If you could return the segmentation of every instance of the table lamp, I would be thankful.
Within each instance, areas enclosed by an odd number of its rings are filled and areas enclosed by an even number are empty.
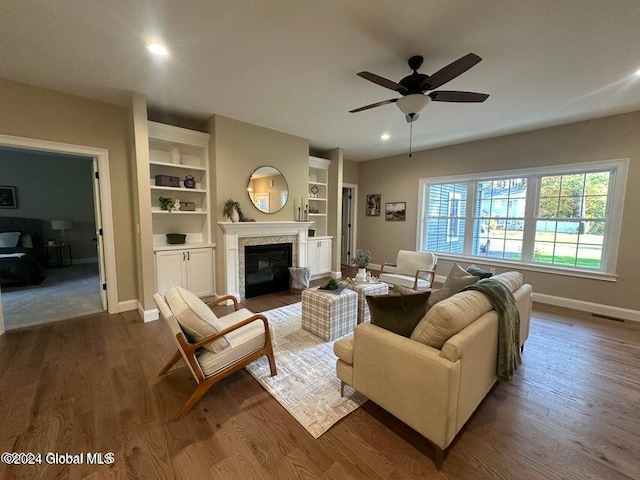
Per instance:
[[[51,230],[60,230],[61,232],[60,238],[63,245],[65,243],[64,238],[64,234],[65,230],[73,230],[73,222],[70,220],[51,220]]]

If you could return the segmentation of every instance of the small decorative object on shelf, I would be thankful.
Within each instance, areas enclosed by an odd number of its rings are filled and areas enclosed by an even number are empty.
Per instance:
[[[184,244],[186,239],[186,234],[176,233],[168,233],[167,235],[166,233],[167,243],[170,244]]]
[[[169,155],[170,161],[173,164],[181,164],[182,162],[182,157],[181,153],[179,149],[174,147],[169,151]]]
[[[319,188],[316,186],[314,185],[310,188],[310,192],[313,194],[313,198],[316,198],[319,192]]]
[[[190,189],[195,189],[196,187],[196,182],[193,176],[191,175],[187,175],[183,183],[184,183],[184,187]]]
[[[363,283],[367,282],[367,273],[366,268],[371,260],[371,255],[370,251],[366,250],[358,249],[355,256],[352,259],[352,263],[359,268],[359,270],[356,276],[356,283]]]
[[[195,211],[195,203],[193,202],[185,201],[181,201],[180,204],[179,210],[182,211]]]
[[[170,212],[180,209],[180,200],[166,197],[159,197],[159,203],[160,209],[166,211]]]
[[[179,177],[175,176],[159,175],[155,175],[155,186],[180,187],[180,181]]]

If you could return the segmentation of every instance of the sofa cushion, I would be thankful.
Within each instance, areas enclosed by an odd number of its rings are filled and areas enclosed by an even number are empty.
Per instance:
[[[483,269],[479,267],[474,264],[473,264],[466,268],[467,272],[471,275],[479,277],[479,279],[483,279],[492,277],[493,273],[490,272]]]
[[[495,275],[491,278],[494,280],[497,280],[504,284],[512,293],[519,289],[523,284],[523,277],[521,273],[516,271],[510,271]]]
[[[353,364],[353,346],[354,334],[352,333],[336,341],[333,346],[333,350],[335,355],[341,360],[349,365]]]
[[[482,315],[492,309],[491,304],[484,294],[477,291],[465,291],[439,302],[432,307],[418,324],[409,338],[434,348],[441,349],[448,339],[462,330]]]
[[[433,270],[435,261],[435,257],[433,254],[426,252],[418,252],[414,251],[400,250],[397,255],[396,268],[395,273],[403,275],[415,276],[418,269],[429,270]]]
[[[427,309],[427,303],[431,292],[422,292],[409,295],[389,295],[367,296],[366,298],[371,316],[371,323],[385,329],[406,337],[409,337],[418,323],[424,316]]]
[[[197,341],[201,340],[225,328],[223,324],[205,303],[193,293],[178,286],[175,286],[168,289],[165,294],[165,299],[167,303],[181,327],[190,337]],[[214,353],[218,353],[230,345],[226,337],[221,337],[210,344],[203,347]]]
[[[480,279],[477,276],[471,275],[459,265],[455,263],[448,275],[444,283],[444,288],[449,288],[449,294],[453,295],[457,293],[465,287],[475,283]]]

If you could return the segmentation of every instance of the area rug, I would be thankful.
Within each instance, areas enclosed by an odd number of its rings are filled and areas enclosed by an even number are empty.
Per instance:
[[[263,386],[314,438],[318,438],[333,426],[338,421],[356,409],[366,401],[366,397],[353,391],[350,387],[345,388],[345,397],[340,397],[340,381],[336,375],[336,357],[333,352],[333,341],[327,342],[301,328],[301,302],[265,312],[263,312],[275,332],[275,353],[278,375],[271,377],[268,361],[263,357],[245,367]]]

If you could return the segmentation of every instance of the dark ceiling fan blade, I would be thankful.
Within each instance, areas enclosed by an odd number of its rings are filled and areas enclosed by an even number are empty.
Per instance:
[[[387,88],[391,90],[399,92],[404,92],[408,90],[405,87],[397,83],[375,74],[368,72],[364,71],[357,74],[357,75],[363,78],[376,84]]]
[[[454,91],[438,91],[427,94],[433,101],[448,102],[471,103],[480,103],[485,101],[489,96],[489,94],[478,93],[474,92]]]
[[[383,101],[379,102],[365,106],[349,111],[349,113],[355,113],[373,108],[387,104],[394,103],[398,101],[398,99],[390,99]]]
[[[424,90],[432,90],[452,80],[474,66],[483,59],[474,53],[469,53],[441,69],[423,81],[420,87]]]

